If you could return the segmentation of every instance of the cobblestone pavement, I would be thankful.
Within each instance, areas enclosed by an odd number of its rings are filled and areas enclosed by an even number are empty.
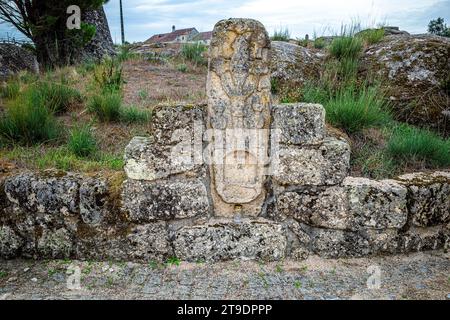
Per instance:
[[[286,261],[279,263],[261,263],[246,261],[236,261],[212,264],[175,263],[163,265],[153,263],[143,264],[131,263],[63,261],[59,260],[43,261],[22,260],[0,261],[0,299],[450,299],[450,254],[438,251],[436,252],[411,254],[406,256],[378,257],[367,259],[327,260],[316,257],[312,257],[302,262]],[[79,273],[80,289],[78,289],[76,280]],[[376,288],[379,279],[380,288]]]

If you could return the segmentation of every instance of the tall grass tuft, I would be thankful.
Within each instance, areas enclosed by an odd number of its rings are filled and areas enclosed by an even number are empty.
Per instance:
[[[110,122],[119,121],[121,117],[122,99],[120,94],[116,92],[105,92],[100,94],[92,96],[88,102],[87,108],[90,112],[96,115],[99,120],[103,122]]]
[[[206,46],[198,42],[196,43],[188,43],[183,45],[181,49],[181,56],[185,59],[192,62],[197,65],[205,65],[207,62],[203,55],[203,53],[207,50]]]
[[[359,59],[361,53],[364,45],[363,40],[359,37],[350,36],[344,35],[345,36],[340,36],[334,39],[330,45],[329,50],[332,56],[339,60],[346,59],[356,60]]]
[[[421,129],[407,125],[399,125],[394,131],[387,145],[387,149],[393,158],[400,162],[407,163],[422,162],[426,167],[445,166],[450,166],[450,139],[443,139],[436,134],[426,129]]]
[[[93,136],[91,126],[86,126],[76,127],[70,131],[69,137],[67,145],[70,151],[75,155],[83,158],[92,156],[97,150],[97,145],[95,137]]]
[[[82,101],[82,97],[79,91],[70,87],[66,85],[44,81],[38,82],[30,86],[29,90],[24,94],[31,96],[31,99],[36,99],[40,100],[45,107],[52,112],[57,114],[67,111],[70,106],[74,104]]]
[[[356,91],[354,86],[350,85],[342,88],[338,90],[335,96],[325,103],[325,108],[327,112],[327,119],[331,124],[341,128],[348,133],[353,133],[358,132],[366,128],[381,126],[391,121],[392,119],[385,101],[377,87],[368,87],[362,86]]]
[[[0,137],[4,140],[10,143],[17,143],[27,145],[31,145],[42,142],[46,142],[58,138],[60,132],[60,128],[55,119],[51,110],[46,107],[41,99],[33,99],[33,95],[22,95],[10,104],[5,114],[0,120]]]
[[[122,66],[119,60],[116,59],[106,58],[99,64],[94,67],[94,80],[97,85],[101,90],[103,92],[109,92],[120,91],[123,83]]]
[[[274,32],[275,33],[271,36],[271,40],[274,41],[283,41],[287,42],[289,41],[291,37],[290,32],[288,29],[289,28],[282,28],[279,30],[275,29]]]
[[[151,112],[144,110],[142,110],[137,107],[133,106],[128,106],[130,107],[122,107],[121,110],[121,121],[127,123],[145,123],[149,121],[151,117]]]
[[[19,94],[21,86],[20,87],[20,82],[14,79],[12,79],[0,86],[0,98],[11,99],[12,99],[16,98]]]

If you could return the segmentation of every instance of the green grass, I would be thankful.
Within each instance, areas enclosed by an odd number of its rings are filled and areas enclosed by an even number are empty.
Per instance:
[[[119,60],[115,59],[108,58],[105,59],[99,64],[95,66],[93,72],[94,78],[94,82],[102,92],[116,92],[121,90],[123,83],[122,66]]]
[[[79,157],[85,158],[94,155],[97,151],[97,143],[92,131],[91,127],[86,125],[74,128],[70,132],[68,141],[67,145],[70,151],[75,155]]]
[[[326,47],[326,43],[324,39],[322,38],[316,38],[314,41],[314,48],[319,49],[324,49]]]
[[[444,139],[431,131],[414,127],[407,125],[399,125],[393,132],[387,146],[387,150],[392,157],[399,162],[407,164],[421,162],[427,167],[443,167],[450,166],[450,139]]]
[[[330,95],[329,91],[320,84],[318,84],[311,82],[306,82],[303,87],[302,90],[302,101],[308,103],[319,103],[324,104],[329,101],[330,97]]]
[[[274,31],[273,35],[271,36],[271,40],[274,41],[283,41],[287,42],[289,41],[291,37],[290,32],[288,29],[289,28],[280,28],[280,30],[276,29]]]
[[[63,84],[41,81],[43,82],[37,82],[29,87],[27,91],[23,94],[29,95],[28,99],[36,99],[40,100],[47,109],[53,113],[58,114],[66,112],[70,106],[76,103],[80,103],[82,99],[81,93],[77,90]]]
[[[364,43],[360,37],[348,36],[339,36],[333,40],[329,48],[330,54],[334,57],[339,60],[344,59],[358,60],[362,52],[363,47]]]
[[[385,125],[392,119],[383,96],[380,92],[377,87],[369,87],[361,86],[357,91],[352,85],[339,89],[335,96],[325,103],[325,107],[327,114],[327,119],[331,124],[344,130],[348,133],[355,133],[367,128]]]
[[[377,150],[375,146],[367,146],[359,150],[354,150],[354,154],[352,157],[352,163],[360,167],[362,173],[364,177],[369,177],[373,179],[381,179],[394,176],[397,172],[398,168],[396,163],[389,153],[384,150]]]
[[[368,45],[372,45],[378,43],[383,39],[385,35],[385,31],[382,27],[378,29],[367,29],[362,31],[357,34],[358,37],[362,38],[364,42]]]
[[[122,107],[120,111],[121,115],[120,118],[122,122],[127,123],[144,123],[148,122],[151,118],[151,112],[144,110],[134,106],[130,106],[128,107]]]
[[[181,264],[181,260],[179,258],[175,257],[171,257],[167,260],[166,264],[169,265],[179,266]]]
[[[21,86],[20,87],[20,82],[15,79],[12,79],[7,82],[4,85],[0,86],[0,98],[11,99],[12,99],[16,98],[19,94]]]
[[[194,44],[187,43],[182,46],[181,51],[181,56],[185,59],[192,62],[197,65],[206,65],[207,61],[204,57],[203,54],[207,49],[208,48],[204,45],[200,43],[192,43]]]
[[[131,49],[130,45],[124,45],[120,46],[119,52],[117,56],[118,61],[123,62],[129,60],[135,59],[140,56],[139,55],[131,51]]]
[[[180,64],[178,65],[177,65],[176,69],[179,71],[183,73],[186,73],[188,70],[188,68],[186,64]]]
[[[104,93],[92,96],[89,100],[87,105],[88,111],[96,115],[99,120],[103,122],[113,122],[120,121],[122,113],[122,98],[120,94],[115,92],[104,92]]]
[[[92,172],[96,172],[104,169],[118,171],[122,171],[124,163],[122,155],[116,155],[104,153],[98,153],[93,157],[88,159],[78,157],[72,153],[67,146],[50,147],[42,145],[38,145],[30,147],[25,147],[17,145],[9,149],[0,150],[0,157],[13,161],[16,161],[24,164],[28,168],[39,170],[43,170],[51,168],[55,168],[59,170],[69,171]]]
[[[11,102],[4,116],[0,120],[0,138],[10,144],[16,143],[26,145],[31,145],[42,142],[46,142],[57,139],[60,134],[60,127],[57,123],[52,112],[47,108],[39,98],[34,98],[34,94],[29,95],[24,95]]]

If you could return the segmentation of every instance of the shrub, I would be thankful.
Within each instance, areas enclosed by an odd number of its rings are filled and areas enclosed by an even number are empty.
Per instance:
[[[25,95],[30,95],[32,99],[36,99],[40,100],[45,107],[52,112],[57,113],[61,113],[67,111],[68,108],[75,103],[82,101],[82,97],[79,91],[77,90],[62,84],[48,82],[43,80],[42,82],[38,82],[30,87]]]
[[[360,37],[348,36],[339,36],[333,40],[329,48],[331,55],[340,60],[344,58],[349,59],[356,60],[359,58],[363,48],[363,41]]]
[[[121,110],[121,121],[128,123],[143,123],[148,122],[151,116],[151,113],[145,110],[140,110],[139,108],[132,106],[128,106],[130,107],[123,107]]]
[[[203,53],[207,50],[206,46],[198,42],[192,44],[188,43],[183,45],[181,49],[181,56],[185,59],[190,61],[196,64],[197,65],[205,65],[207,60],[203,57]]]
[[[416,128],[408,125],[399,125],[394,131],[388,143],[387,148],[392,157],[401,162],[408,163],[421,162],[428,166],[434,167],[437,166],[450,166],[450,139],[445,140],[429,130]]]
[[[122,67],[119,61],[112,59],[108,58],[103,60],[101,64],[94,66],[94,81],[103,92],[107,92],[120,91],[123,83],[122,71]]]
[[[338,90],[335,96],[325,103],[325,108],[327,112],[327,119],[330,123],[343,129],[348,133],[352,133],[360,131],[365,128],[379,126],[391,121],[391,116],[388,110],[383,96],[376,87],[367,88],[363,86],[357,90],[352,86],[347,86]]]
[[[5,140],[13,143],[16,142],[20,144],[30,145],[41,142],[46,142],[57,138],[60,132],[59,127],[51,111],[44,105],[42,100],[38,99],[33,99],[33,95],[24,95],[13,101],[8,107],[5,115],[0,120],[0,137]]]
[[[314,48],[319,49],[324,49],[326,47],[326,43],[324,39],[322,38],[316,38],[314,41]]]
[[[187,65],[185,64],[180,64],[177,66],[177,70],[181,72],[186,73],[188,69]]]
[[[286,29],[281,28],[280,30],[274,30],[274,33],[271,38],[272,41],[283,41],[287,42],[289,41],[291,37],[288,28],[284,28]]]
[[[94,154],[97,150],[97,145],[96,140],[92,133],[92,130],[90,126],[80,126],[82,127],[77,127],[71,130],[67,144],[70,151],[75,155],[79,157],[88,157]]]
[[[17,97],[20,91],[20,83],[16,80],[12,79],[4,84],[5,85],[0,86],[0,98],[13,99]]]
[[[121,116],[122,100],[121,95],[116,92],[105,92],[98,95],[93,95],[88,102],[88,110],[96,115],[100,121],[106,122],[119,121]]]
[[[382,28],[378,29],[367,29],[360,32],[356,35],[359,37],[368,45],[370,45],[378,43],[383,39],[385,34],[385,30]]]

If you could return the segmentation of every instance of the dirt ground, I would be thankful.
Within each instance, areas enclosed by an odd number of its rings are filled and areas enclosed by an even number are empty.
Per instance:
[[[418,253],[401,256],[330,260],[313,257],[301,262],[287,261],[276,263],[260,263],[248,261],[235,261],[210,264],[196,264],[182,262],[178,265],[164,265],[130,263],[63,261],[44,261],[22,260],[0,261],[0,299],[12,300],[17,299],[154,299],[281,299],[295,300],[330,299],[384,299],[393,300],[416,299],[450,299],[450,254],[439,251],[426,253]]]

